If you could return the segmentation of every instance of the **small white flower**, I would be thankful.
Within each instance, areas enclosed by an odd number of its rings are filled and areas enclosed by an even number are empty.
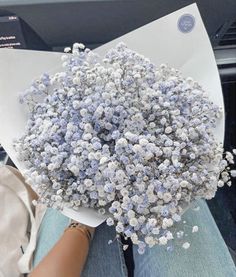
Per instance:
[[[134,244],[138,244],[138,237],[136,233],[132,233],[130,238]]]
[[[71,48],[70,47],[66,47],[65,49],[64,47],[64,52],[67,53],[71,51]],[[63,56],[64,56],[64,55],[63,54]]]
[[[172,197],[172,195],[168,192],[167,192],[163,194],[163,199],[165,203],[166,201],[166,203],[171,201]]]
[[[152,233],[155,235],[158,235],[160,233],[160,229],[156,227],[152,229]]]
[[[129,221],[130,226],[134,227],[138,225],[138,220],[135,218],[131,218]]]
[[[141,139],[140,138],[139,143],[141,146],[145,146],[149,143],[147,139]]]
[[[190,247],[190,243],[188,242],[186,242],[182,244],[182,246],[184,249],[188,249]]]
[[[166,237],[165,236],[161,236],[159,239],[159,244],[162,245],[166,245],[168,241]]]
[[[166,233],[166,236],[167,240],[172,240],[174,238],[172,233],[169,231]]]
[[[236,170],[231,170],[230,173],[233,178],[235,178],[236,176]]]
[[[108,226],[110,226],[114,225],[114,220],[113,219],[109,217],[110,218],[107,218],[106,222]]]
[[[187,181],[181,181],[180,184],[181,187],[187,187],[188,183]]]
[[[56,194],[57,192],[57,196],[58,195],[62,193],[63,191],[64,190],[60,189],[58,190],[57,190]]]
[[[122,233],[124,231],[124,227],[122,223],[120,222],[118,222],[116,226],[116,230],[118,233]]]
[[[32,200],[32,205],[35,206],[38,204],[37,200]]]
[[[145,239],[146,244],[147,243],[149,247],[153,247],[155,245],[155,241],[153,237],[151,236],[146,236]]]
[[[127,213],[127,215],[130,219],[135,217],[135,212],[133,210],[129,210]]]
[[[91,179],[86,179],[85,178],[84,183],[86,187],[91,187],[93,183]]]
[[[123,245],[123,249],[124,251],[128,249],[129,245]]]
[[[123,146],[126,146],[128,143],[126,139],[124,138],[120,138],[117,142],[117,144],[119,144]]]
[[[192,233],[198,232],[198,228],[199,230],[198,226],[193,226],[192,231]]]
[[[101,165],[107,162],[108,160],[108,158],[106,157],[101,157],[100,162]]]
[[[232,181],[228,181],[227,184],[229,187],[232,185]]]
[[[81,49],[84,49],[85,47],[85,45],[81,43],[74,43],[73,46],[74,49],[79,49],[77,48]]]
[[[172,127],[168,126],[167,128],[166,126],[165,132],[166,134],[170,134],[172,131]]]
[[[184,234],[185,233],[181,230],[176,233],[178,239],[179,239],[183,238]]]
[[[74,109],[79,109],[80,105],[80,101],[76,100],[75,101],[74,100],[72,104]]]
[[[221,180],[219,180],[218,183],[218,187],[223,187],[224,186],[224,182]]]

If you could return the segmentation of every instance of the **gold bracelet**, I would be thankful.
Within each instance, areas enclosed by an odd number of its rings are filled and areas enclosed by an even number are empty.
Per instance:
[[[80,223],[73,223],[75,222],[72,223],[66,228],[64,232],[68,231],[69,230],[77,230],[83,233],[87,238],[90,244],[92,236],[90,232],[85,225],[84,225]]]

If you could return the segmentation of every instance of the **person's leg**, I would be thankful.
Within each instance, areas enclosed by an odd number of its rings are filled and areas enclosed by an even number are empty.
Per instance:
[[[37,243],[36,249],[34,254],[33,265],[35,267],[49,251],[54,245],[56,243],[63,233],[65,229],[69,224],[69,218],[68,218],[64,216],[59,212],[55,210],[51,209],[47,209],[40,226]]]
[[[108,241],[113,239],[115,236],[115,231],[113,227],[109,227],[104,223],[96,228],[95,234],[92,242],[90,248],[86,264],[83,272],[82,277],[96,277],[101,276],[108,277],[106,276],[119,277],[127,277],[127,271],[121,245],[116,241],[109,245],[108,246]],[[40,261],[49,251],[54,245],[60,237],[69,223],[69,219],[56,210],[51,209],[47,209],[47,210],[39,230],[39,236],[35,253],[34,258],[34,266],[36,266]]]
[[[89,252],[88,257],[83,273],[81,277],[123,277],[127,277],[128,275],[127,269],[125,264],[125,260],[121,243],[115,241],[108,245],[108,241],[114,239],[116,234],[114,227],[109,227],[104,223],[97,227]]]
[[[200,206],[200,211],[195,211],[191,209],[188,210],[183,217],[187,224],[192,226],[196,225],[199,226],[199,232],[192,234],[191,227],[189,231],[188,236],[183,239],[191,244],[190,248],[186,250],[182,248],[176,240],[174,244],[174,248],[173,252],[168,252],[165,246],[155,246],[152,248],[147,248],[145,255],[139,255],[137,252],[137,246],[134,247],[135,277],[215,277],[236,277],[236,269],[227,247],[218,229],[205,201],[201,200],[196,203]],[[179,224],[177,228],[181,230],[181,225]]]

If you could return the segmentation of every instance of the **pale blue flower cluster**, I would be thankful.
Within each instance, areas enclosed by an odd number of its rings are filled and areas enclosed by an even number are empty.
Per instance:
[[[38,79],[25,91],[20,100],[28,104],[30,115],[25,134],[14,143],[20,159],[24,161],[28,169],[24,175],[40,196],[40,201],[53,208],[61,208],[65,205],[77,210],[80,206],[96,208],[102,214],[106,213],[110,214],[107,220],[108,225],[115,225],[117,233],[123,233],[125,237],[130,237],[133,243],[138,245],[139,253],[144,253],[146,246],[166,245],[171,249],[169,242],[174,238],[169,229],[175,222],[179,222],[185,207],[196,198],[210,199],[215,195],[217,187],[230,182],[228,173],[224,171],[233,160],[230,153],[226,154],[226,159],[222,159],[223,148],[213,137],[213,131],[222,110],[211,102],[199,84],[190,78],[184,78],[179,71],[164,64],[158,67],[151,63],[148,59],[129,49],[122,42],[109,51],[102,61],[98,55],[77,42],[73,47],[72,52],[62,55],[62,61],[64,70],[53,75],[45,74]],[[183,248],[189,248],[188,242]],[[66,52],[71,51],[67,47]],[[222,178],[218,180],[220,173]],[[194,232],[198,231],[196,226]]]

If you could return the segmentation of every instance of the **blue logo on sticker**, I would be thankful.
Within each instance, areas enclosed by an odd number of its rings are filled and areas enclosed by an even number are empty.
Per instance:
[[[178,27],[180,31],[184,33],[188,33],[192,31],[195,25],[195,19],[193,15],[189,14],[185,14],[181,16],[178,21]]]

